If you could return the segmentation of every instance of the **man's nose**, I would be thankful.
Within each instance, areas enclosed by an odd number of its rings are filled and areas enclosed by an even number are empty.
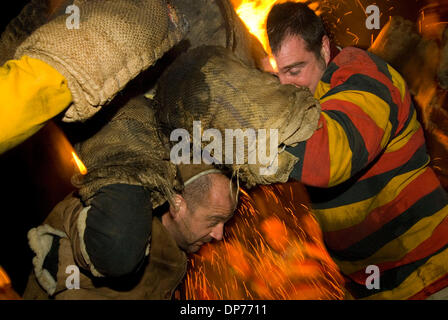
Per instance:
[[[224,225],[223,223],[219,223],[219,224],[215,226],[210,234],[211,237],[218,241],[221,241],[223,237],[223,233]]]

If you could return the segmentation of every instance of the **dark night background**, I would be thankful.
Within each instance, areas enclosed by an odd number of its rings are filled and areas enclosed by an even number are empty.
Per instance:
[[[69,172],[66,166],[61,168],[60,159],[56,156],[52,146],[52,140],[47,138],[48,132],[52,128],[45,128],[21,145],[0,156],[0,210],[1,214],[0,231],[0,264],[8,273],[17,292],[21,295],[26,285],[28,275],[31,270],[31,264],[32,254],[28,246],[26,235],[29,229],[41,223],[45,217],[44,212],[48,213],[55,204],[60,201],[60,197],[69,192],[71,188],[69,181]],[[28,1],[18,0],[2,4],[0,26],[1,33],[6,26],[21,10]]]

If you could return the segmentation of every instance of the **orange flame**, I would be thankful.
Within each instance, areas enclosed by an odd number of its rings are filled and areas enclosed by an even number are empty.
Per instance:
[[[83,163],[79,158],[74,151],[72,151],[72,155],[75,163],[78,169],[82,175],[88,174],[87,173],[87,169]]]

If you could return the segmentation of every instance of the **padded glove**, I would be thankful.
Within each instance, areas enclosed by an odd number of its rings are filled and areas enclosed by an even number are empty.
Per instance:
[[[186,31],[186,26],[183,21],[172,8],[168,6],[164,0],[78,0],[73,3],[80,8],[80,24],[78,29],[68,29],[66,23],[67,15],[61,15],[39,28],[19,46],[15,54],[16,59],[25,55],[42,60],[56,69],[67,79],[69,88],[73,97],[73,105],[66,111],[63,120],[69,122],[88,119],[125,87],[127,83],[141,72],[149,67],[174,45],[181,40]]]

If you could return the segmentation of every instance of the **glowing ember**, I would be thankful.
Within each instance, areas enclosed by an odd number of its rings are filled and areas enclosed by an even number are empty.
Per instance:
[[[72,155],[75,163],[78,169],[82,175],[88,174],[87,173],[87,169],[80,159],[79,158],[74,151],[72,151]]]
[[[248,193],[242,191],[240,205],[233,219],[227,224],[224,240],[218,243],[204,245],[199,252],[191,257],[189,269],[184,283],[182,295],[187,299],[311,299],[344,299],[343,279],[337,267],[326,251],[318,224],[308,208],[303,204],[308,201],[303,185],[295,182],[278,185],[262,186]]]

